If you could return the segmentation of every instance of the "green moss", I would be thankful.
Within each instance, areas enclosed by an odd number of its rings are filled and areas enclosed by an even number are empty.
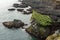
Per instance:
[[[33,10],[32,19],[34,18],[36,21],[38,23],[44,26],[49,25],[50,25],[51,21],[52,22],[50,17],[45,15],[41,15],[41,14],[36,12],[36,11]]]

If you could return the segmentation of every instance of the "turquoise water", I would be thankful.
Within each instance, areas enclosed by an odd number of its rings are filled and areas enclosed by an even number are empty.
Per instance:
[[[11,7],[13,3],[17,2],[17,0],[0,0],[0,40],[35,40],[35,38],[34,38],[27,33],[26,33],[24,29],[20,28],[21,29],[9,29],[3,26],[5,25],[1,24],[6,21],[11,21],[15,19],[17,19],[21,20],[25,23],[28,24],[28,26],[24,26],[24,27],[28,27],[29,26],[30,22],[30,19],[32,14],[28,15],[21,14],[23,13],[21,12],[17,12],[16,10],[11,12],[10,13],[7,9]]]

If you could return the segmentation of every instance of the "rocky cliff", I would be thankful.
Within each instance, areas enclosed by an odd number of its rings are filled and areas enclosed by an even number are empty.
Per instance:
[[[25,30],[28,32],[28,33],[38,38],[40,39],[38,40],[44,40],[50,35],[54,33],[55,33],[55,31],[59,30],[60,32],[59,28],[60,30],[60,19],[59,21],[60,17],[60,0],[23,0],[22,3],[30,6],[33,8],[33,11],[31,19],[31,26]],[[49,16],[50,16],[50,17],[49,18]]]

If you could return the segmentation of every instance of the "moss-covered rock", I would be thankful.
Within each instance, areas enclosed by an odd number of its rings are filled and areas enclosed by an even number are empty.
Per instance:
[[[51,21],[52,22],[50,17],[45,15],[41,15],[41,14],[36,12],[36,11],[33,10],[32,19],[35,19],[37,23],[45,26],[48,25],[50,25]]]
[[[41,40],[46,38],[50,33],[50,30],[48,26],[46,25],[51,25],[51,21],[52,22],[50,17],[45,15],[42,15],[34,10],[33,11],[31,19],[33,22],[32,22],[30,27],[26,29],[27,32],[35,36],[36,37],[41,39]],[[42,25],[42,26],[41,27],[41,25]]]

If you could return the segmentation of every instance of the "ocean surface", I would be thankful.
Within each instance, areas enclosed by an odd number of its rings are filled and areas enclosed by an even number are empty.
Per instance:
[[[12,11],[8,11],[9,7],[10,9],[14,3],[18,2],[18,0],[0,0],[0,40],[35,40],[35,38],[30,35],[26,32],[25,31],[25,30],[21,28],[17,29],[9,29],[3,26],[5,25],[1,24],[6,21],[13,21],[15,19],[21,20],[25,23],[29,25],[24,27],[28,27],[30,24],[30,19],[32,14],[28,15],[21,14],[23,13],[21,12],[16,11],[18,10]]]

